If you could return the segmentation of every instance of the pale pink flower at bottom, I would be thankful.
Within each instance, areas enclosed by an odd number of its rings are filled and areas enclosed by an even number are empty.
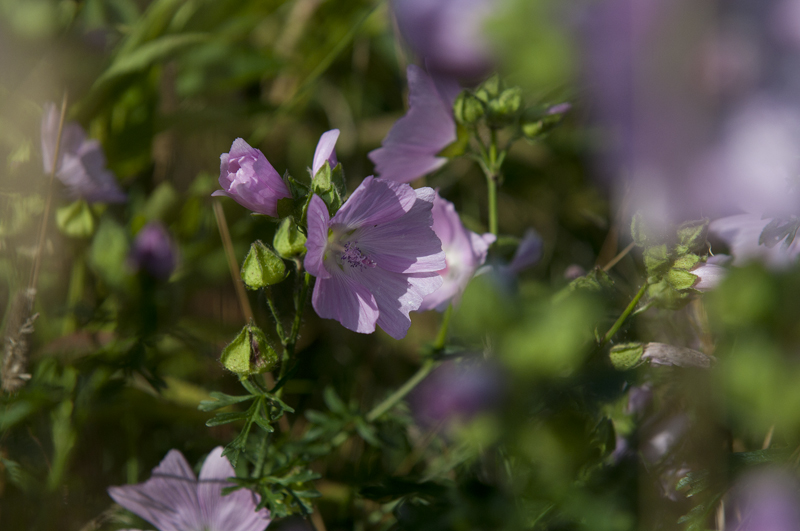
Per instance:
[[[433,231],[431,213],[435,192],[429,188],[413,189],[407,185],[367,177],[333,217],[329,217],[327,206],[319,196],[313,196],[308,209],[307,253],[304,263],[306,270],[317,278],[312,297],[313,307],[320,317],[338,320],[345,328],[361,333],[373,333],[377,324],[395,339],[404,338],[410,325],[409,311],[417,311],[424,297],[441,286],[442,279],[438,272],[446,266],[440,240]]]
[[[445,253],[446,267],[439,272],[443,279],[443,285],[434,292],[425,297],[418,311],[424,311],[432,309],[444,311],[451,302],[457,304],[467,285],[477,269],[485,262],[489,246],[497,239],[491,232],[480,235],[466,229],[463,225],[452,203],[440,197],[437,192],[432,210],[433,220],[433,230],[442,242],[442,248]]]
[[[150,479],[142,484],[111,487],[107,490],[115,502],[154,525],[158,531],[263,531],[271,522],[268,509],[256,510],[257,502],[252,493],[244,488],[223,496],[222,489],[234,485],[227,480],[235,474],[234,469],[222,453],[222,447],[216,447],[206,458],[198,480],[187,461],[178,450],[171,450],[158,466],[153,469]]]

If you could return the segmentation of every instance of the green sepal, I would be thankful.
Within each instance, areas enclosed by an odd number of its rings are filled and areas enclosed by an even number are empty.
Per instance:
[[[268,343],[266,337],[260,329],[252,324],[248,324],[244,327],[233,341],[223,349],[220,360],[224,367],[242,378],[255,374],[259,374],[270,370],[278,364],[278,355]]]
[[[471,126],[476,124],[484,117],[485,113],[484,103],[468,90],[463,90],[457,97],[453,105],[454,116],[458,124]]]
[[[559,125],[564,119],[564,113],[547,114],[549,108],[538,106],[536,107],[531,107],[525,110],[520,121],[520,131],[525,138],[530,141],[535,141],[544,137]]]
[[[95,222],[90,208],[85,200],[80,199],[68,205],[60,208],[56,211],[56,220],[59,230],[67,236],[78,238],[88,238],[94,233],[95,227]]]
[[[632,216],[631,229],[631,235],[634,242],[638,247],[643,247],[649,244],[652,238],[651,230],[646,223],[643,215],[639,210]]]
[[[282,258],[271,249],[265,246],[259,239],[252,244],[249,252],[242,265],[241,274],[242,279],[248,289],[254,290],[281,282],[286,276],[286,268]]]
[[[674,260],[672,267],[676,269],[690,270],[701,261],[701,257],[695,254],[690,253],[679,257]]]
[[[337,163],[335,167],[331,169],[331,176],[330,178],[331,182],[338,192],[341,199],[347,195],[347,190],[344,171],[341,163]]]
[[[327,160],[320,170],[316,174],[312,182],[312,192],[320,197],[328,207],[329,213],[332,217],[342,204],[342,197],[338,189],[333,180],[333,173]],[[303,216],[305,219],[305,211]]]
[[[660,245],[647,247],[643,253],[643,258],[645,266],[649,275],[655,275],[659,272],[663,272],[670,264],[670,256],[666,244],[662,244]]]
[[[665,277],[670,286],[679,291],[691,289],[698,279],[698,277],[692,273],[688,271],[680,269],[674,269],[674,268],[669,271]]]
[[[282,257],[288,259],[302,255],[306,252],[305,244],[306,240],[306,236],[300,231],[298,226],[292,217],[285,217],[282,221],[277,230],[273,241],[273,245],[277,253]]]
[[[673,310],[677,310],[683,308],[691,299],[694,291],[679,291],[666,279],[648,281],[648,297],[653,300],[657,307]]]
[[[689,252],[697,254],[705,254],[707,247],[707,240],[709,221],[707,218],[702,220],[685,222],[678,227],[677,233],[679,246],[685,246]]]
[[[612,347],[609,353],[609,357],[615,369],[622,371],[629,370],[634,368],[642,363],[641,359],[644,351],[643,344],[634,342],[620,344]]]

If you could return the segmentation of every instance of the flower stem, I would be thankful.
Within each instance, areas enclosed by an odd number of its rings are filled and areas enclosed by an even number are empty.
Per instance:
[[[497,133],[495,129],[490,129],[490,143],[488,147],[488,152],[482,149],[482,153],[483,161],[480,165],[485,175],[487,181],[488,197],[488,205],[489,227],[490,232],[496,236],[498,235],[497,193],[497,189],[499,178],[499,167],[503,156],[498,157],[497,140]]]
[[[447,308],[443,315],[442,321],[433,346],[434,350],[438,351],[443,349],[446,343],[447,336],[449,324],[453,309],[452,304],[449,304]]]
[[[247,323],[253,322],[253,313],[240,276],[239,267],[235,255],[233,244],[221,204],[218,200],[213,200],[213,208],[228,264],[241,309]]]
[[[436,360],[428,358],[423,363],[418,370],[405,384],[366,414],[366,418],[367,422],[373,422],[379,418],[391,409],[398,403],[428,375],[437,364]]]
[[[648,285],[646,281],[617,320],[605,335],[601,344],[605,344],[618,332],[625,320],[629,317],[644,294]]]

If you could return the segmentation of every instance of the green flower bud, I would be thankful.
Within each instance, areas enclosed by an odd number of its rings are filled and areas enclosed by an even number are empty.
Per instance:
[[[305,245],[306,237],[301,231],[292,217],[288,217],[283,219],[276,233],[273,241],[273,245],[278,254],[282,257],[288,259],[304,254],[306,251]]]
[[[341,206],[343,202],[341,193],[334,182],[334,176],[332,171],[328,162],[326,162],[315,176],[312,182],[312,192],[320,197],[326,204],[331,215],[335,214]],[[343,174],[342,177],[336,177],[343,182]],[[340,168],[339,164],[336,168]]]
[[[286,275],[286,269],[282,258],[260,241],[257,241],[252,244],[249,252],[243,263],[241,271],[241,276],[247,288],[254,290],[270,285],[275,284],[283,280]]]
[[[483,117],[485,113],[484,104],[475,96],[466,90],[461,92],[455,101],[453,107],[455,119],[459,124],[468,125],[473,125],[479,122]]]
[[[476,97],[485,103],[487,103],[492,99],[496,98],[500,94],[501,84],[499,76],[495,74],[480,85],[475,92]]]
[[[622,371],[631,369],[641,364],[642,357],[644,350],[642,343],[624,343],[612,347],[609,354],[610,359],[615,369]]]
[[[94,218],[90,208],[85,200],[80,199],[67,206],[60,208],[56,211],[56,219],[57,225],[61,232],[68,236],[78,238],[88,238],[94,233],[95,225]]]
[[[233,341],[223,349],[220,360],[225,368],[243,378],[268,371],[275,367],[278,362],[278,355],[268,343],[264,334],[258,327],[249,324],[245,326]]]

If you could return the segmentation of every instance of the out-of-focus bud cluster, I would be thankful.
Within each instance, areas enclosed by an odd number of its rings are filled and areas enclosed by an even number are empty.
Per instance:
[[[453,108],[455,118],[458,123],[467,126],[475,126],[483,120],[492,128],[500,128],[514,123],[518,117],[522,102],[522,90],[518,87],[506,87],[498,75],[494,75],[485,81],[473,91],[465,90],[456,98]]]
[[[681,224],[673,234],[667,234],[655,230],[645,219],[644,215],[637,213],[633,218],[631,229],[633,240],[636,245],[643,248],[643,259],[647,271],[648,297],[659,307],[671,309],[680,309],[698,292],[714,283],[709,277],[717,271],[709,272],[698,268],[706,263],[709,250],[707,239],[709,220],[692,221]]]

